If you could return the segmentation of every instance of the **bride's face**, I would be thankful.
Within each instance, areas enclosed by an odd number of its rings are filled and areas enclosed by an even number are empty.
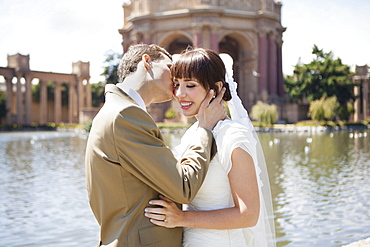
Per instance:
[[[202,102],[205,98],[207,92],[203,86],[198,82],[194,79],[184,79],[174,78],[174,98],[179,102],[182,112],[186,116],[194,116],[198,114],[199,109]]]

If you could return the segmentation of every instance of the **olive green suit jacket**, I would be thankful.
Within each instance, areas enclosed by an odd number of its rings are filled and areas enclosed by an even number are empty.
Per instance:
[[[93,121],[87,143],[85,160],[86,172],[86,182],[90,206],[100,226],[100,246],[121,246],[134,247],[141,246],[180,247],[182,240],[182,228],[169,229],[153,225],[144,215],[144,210],[150,200],[157,198],[160,193],[178,203],[189,203],[193,199],[204,180],[208,168],[209,162],[216,152],[216,146],[211,132],[199,127],[193,143],[180,161],[176,160],[171,151],[166,147],[159,129],[149,114],[141,108],[125,93],[115,85],[109,84],[106,88],[106,102]]]

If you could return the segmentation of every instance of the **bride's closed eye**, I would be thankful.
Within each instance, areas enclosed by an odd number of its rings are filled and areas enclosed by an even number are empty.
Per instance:
[[[187,89],[188,88],[194,88],[200,84],[194,79],[185,79]]]
[[[174,83],[173,86],[175,89],[179,87],[181,85],[178,83]],[[187,88],[192,88],[196,87],[196,85],[186,85]]]
[[[196,80],[192,79],[173,79],[173,85],[174,89],[176,89],[180,87],[180,83],[181,84],[185,85],[186,88],[194,88],[200,85]]]

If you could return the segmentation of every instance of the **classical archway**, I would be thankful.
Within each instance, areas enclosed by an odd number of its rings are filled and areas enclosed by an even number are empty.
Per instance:
[[[273,0],[245,0],[211,1],[207,0],[187,1],[176,0],[172,1],[156,0],[132,0],[131,3],[123,5],[124,15],[124,26],[119,31],[122,36],[123,53],[127,50],[129,45],[139,43],[153,43],[158,44],[173,54],[179,53],[189,45],[196,47],[210,48],[217,52],[230,54],[234,61],[234,79],[239,83],[238,90],[243,103],[248,110],[258,99],[270,103],[281,104],[284,100],[281,47],[282,43],[282,34],[285,30],[281,24],[281,3]],[[143,33],[143,37],[137,33]]]
[[[174,32],[172,33],[167,34],[169,35],[164,36],[162,40],[160,40],[158,44],[163,47],[171,54],[179,54],[189,46],[193,46],[193,43],[191,37],[185,32]]]
[[[90,77],[89,72],[89,63],[79,62],[73,64],[72,74],[67,74],[48,72],[30,70],[29,62],[30,58],[29,55],[16,54],[8,56],[8,67],[0,67],[0,74],[5,78],[6,96],[6,106],[7,110],[6,119],[6,124],[9,125],[15,124],[24,125],[54,123],[59,124],[60,122],[73,123],[81,123],[81,116],[85,110],[90,110],[91,106],[91,86],[89,82]],[[39,90],[37,99],[33,99],[32,88]],[[48,85],[51,85],[53,92],[48,94]]]
[[[233,61],[234,79],[238,84],[238,93],[244,105],[247,109],[251,107],[257,100],[256,95],[258,95],[258,77],[254,74],[257,69],[257,59],[254,51],[255,47],[251,38],[243,34],[236,32],[225,32],[221,37],[219,44],[219,52],[228,54],[232,57]]]

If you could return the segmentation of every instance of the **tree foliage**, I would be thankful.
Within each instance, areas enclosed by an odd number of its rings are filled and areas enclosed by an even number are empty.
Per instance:
[[[296,64],[294,71],[294,75],[285,77],[285,88],[291,98],[298,101],[305,98],[310,102],[323,98],[329,98],[336,95],[340,110],[337,112],[342,112],[341,117],[349,117],[348,108],[348,103],[352,103],[355,98],[353,91],[354,84],[351,80],[351,76],[350,67],[343,64],[340,58],[335,59],[332,52],[326,53],[321,49],[319,49],[315,44],[311,53],[316,56],[313,61],[308,64]]]
[[[118,68],[122,55],[118,53],[112,51],[108,51],[106,54],[106,58],[104,62],[105,66],[104,65],[104,70],[102,74],[105,78],[105,84],[117,84],[115,83],[119,82],[118,73],[117,75]]]
[[[62,104],[63,106],[68,105],[69,95],[68,91],[69,85],[68,85],[65,83],[64,82],[61,86],[61,90]],[[32,98],[34,102],[40,102],[41,88],[41,86],[39,82],[38,84],[32,85]],[[54,100],[55,90],[55,84],[51,81],[49,82],[48,82],[46,87],[47,89],[47,97],[48,101],[52,101]]]
[[[93,83],[91,88],[92,92],[92,105],[95,107],[100,107],[103,102],[104,104],[104,95],[105,85],[108,84],[115,84],[120,81],[119,80],[118,75],[117,73],[120,60],[122,56],[121,54],[113,52],[114,51],[109,51],[105,54],[106,58],[104,62],[104,69],[101,75],[105,77],[105,81],[101,81],[98,83]]]
[[[105,91],[105,83],[101,82],[97,83],[95,83],[91,84],[92,100],[92,106],[95,107],[100,107],[103,102],[104,104],[104,99],[105,99],[104,95]]]
[[[7,112],[6,105],[6,94],[2,92],[0,92],[0,121],[1,123],[1,119],[6,117]]]

